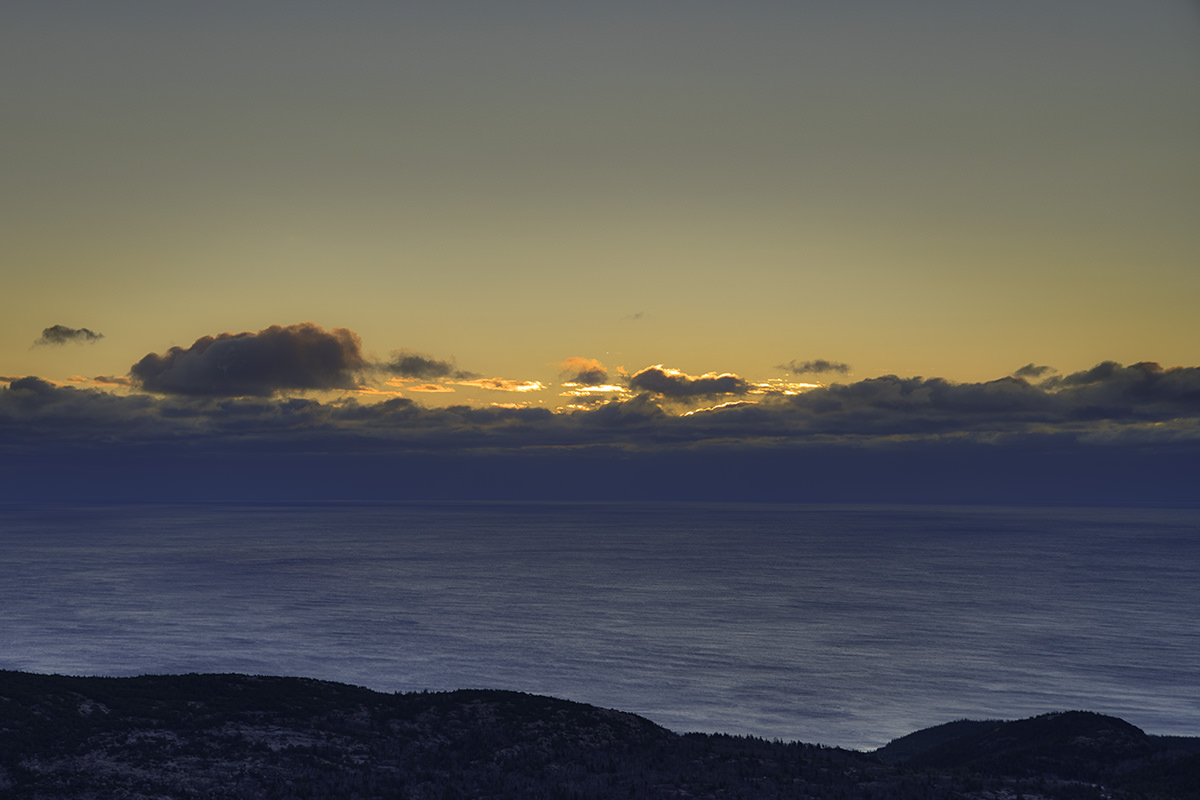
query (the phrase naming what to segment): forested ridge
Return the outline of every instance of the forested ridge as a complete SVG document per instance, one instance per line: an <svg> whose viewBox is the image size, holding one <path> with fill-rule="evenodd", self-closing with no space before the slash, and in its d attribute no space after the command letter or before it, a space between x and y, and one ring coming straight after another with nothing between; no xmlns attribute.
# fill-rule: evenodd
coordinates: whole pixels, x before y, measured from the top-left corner
<svg viewBox="0 0 1200 800"><path fill-rule="evenodd" d="M0 671L0 798L156 798L400 798L419 800L466 798L585 800L595 798L806 798L811 800L983 798L1165 800L1200 798L1200 738L1151 736L1120 719L1086 712L1062 712L1016 721L958 721L905 736L870 754L818 745L715 734L676 734L636 715L543 696L495 690L389 694L343 684L300 678L200 674L122 678L51 676Z"/></svg>

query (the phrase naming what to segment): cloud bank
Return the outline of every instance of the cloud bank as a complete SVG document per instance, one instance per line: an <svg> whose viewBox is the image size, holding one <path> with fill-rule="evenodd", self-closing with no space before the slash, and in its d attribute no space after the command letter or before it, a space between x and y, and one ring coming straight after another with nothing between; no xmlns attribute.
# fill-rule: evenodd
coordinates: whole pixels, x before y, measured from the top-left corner
<svg viewBox="0 0 1200 800"><path fill-rule="evenodd" d="M1113 370L1106 378L1078 377L1069 387L1054 389L1008 379L978 385L892 376L755 403L742 401L684 415L673 413L650 393L557 413L541 408L453 406L433 409L399 396L372 405L301 398L118 394L21 377L0 390L0 500L180 501L615 500L726 500L846 502L1149 504L1193 503L1200 460L1200 369L1157 370L1137 365Z"/></svg>
<svg viewBox="0 0 1200 800"><path fill-rule="evenodd" d="M12 440L134 441L146 432L161 432L184 438L228 433L259 434L290 428L373 437L397 446L560 447L615 445L636 449L652 448L667 442L697 446L718 441L781 445L837 442L849 444L952 437L995 444L1009 437L1048 435L1075 441L1113 439L1151 443L1200 437L1200 368L1105 362L1085 371L1049 379L1038 384L1011 377L980 383L957 383L938 378L885 376L818 388L795 395L770 395L757 402L741 400L681 415L669 406L680 394L744 395L746 382L735 376L696 377L666 374L656 367L643 370L632 384L664 389L556 413L544 408L510 410L517 416L464 405L430 409L402 397L370 405L347 399L326 402L275 395L280 386L312 387L318 383L311 373L298 378L290 361L272 372L255 371L251 377L226 376L193 378L204 390L123 394L100 389L56 385L35 377L14 378L0 393L0 429ZM470 383L499 391L528 391L536 382L495 378ZM326 363L318 372L329 384L346 377ZM210 344L203 355L222 342L262 342L262 336L248 334ZM532 425L518 431L511 426L517 419ZM280 334L268 328L266 339Z"/></svg>
<svg viewBox="0 0 1200 800"><path fill-rule="evenodd" d="M71 328L67 326L57 324L43 329L41 336L33 343L37 345L61 345L71 343L93 343L103 338L103 334L95 332L87 328Z"/></svg>

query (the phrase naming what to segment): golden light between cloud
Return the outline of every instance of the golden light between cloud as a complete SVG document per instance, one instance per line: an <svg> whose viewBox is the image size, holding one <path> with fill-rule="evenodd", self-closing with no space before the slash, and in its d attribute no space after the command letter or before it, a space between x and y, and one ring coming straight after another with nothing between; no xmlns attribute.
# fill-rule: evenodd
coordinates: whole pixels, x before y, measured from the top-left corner
<svg viewBox="0 0 1200 800"><path fill-rule="evenodd" d="M747 405L757 405L759 401L753 401L737 400L718 404L713 406L699 408L685 412L679 416L686 417L716 411L722 409Z"/></svg>
<svg viewBox="0 0 1200 800"><path fill-rule="evenodd" d="M750 391L751 394L772 394L795 395L817 388L821 388L824 384L819 383L799 382L789 381L785 379L776 378L756 383Z"/></svg>
<svg viewBox="0 0 1200 800"><path fill-rule="evenodd" d="M463 381L454 381L456 385L468 386L496 391L523 392L538 391L544 389L545 385L538 381L527 381L499 378L489 378Z"/></svg>
<svg viewBox="0 0 1200 800"><path fill-rule="evenodd" d="M600 394L630 394L630 390L624 386L612 384L592 385L583 385L569 382L561 385L568 391L560 392L560 396L568 397L577 396L584 396Z"/></svg>

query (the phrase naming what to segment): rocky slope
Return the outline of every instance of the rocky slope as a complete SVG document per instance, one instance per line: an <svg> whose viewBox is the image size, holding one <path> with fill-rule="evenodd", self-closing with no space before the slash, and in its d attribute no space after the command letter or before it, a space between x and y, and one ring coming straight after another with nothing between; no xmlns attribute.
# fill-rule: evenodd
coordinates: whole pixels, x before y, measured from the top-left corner
<svg viewBox="0 0 1200 800"><path fill-rule="evenodd" d="M1073 711L1012 722L957 722L909 735L872 754L817 746L720 735L676 734L634 715L546 697L494 690L391 694L310 679L231 675L199 675L87 678L0 672L0 798L413 798L811 798L895 798L1149 798L1177 800L1200 797L1200 739L1152 737L1118 719Z"/></svg>

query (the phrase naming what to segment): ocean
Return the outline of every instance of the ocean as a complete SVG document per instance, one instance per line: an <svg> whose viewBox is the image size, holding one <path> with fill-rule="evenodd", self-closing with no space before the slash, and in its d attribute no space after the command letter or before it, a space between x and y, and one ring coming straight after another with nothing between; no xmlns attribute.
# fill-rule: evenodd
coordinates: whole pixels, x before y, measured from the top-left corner
<svg viewBox="0 0 1200 800"><path fill-rule="evenodd" d="M1056 710L1085 709L1119 716L1154 734L1200 735L1200 509L1098 509L636 503L632 504L166 505L0 506L0 668L81 675L222 672L309 676L389 691L500 688L550 695L639 713L673 730L733 733L868 749L917 729L960 718L1015 718Z"/></svg>

